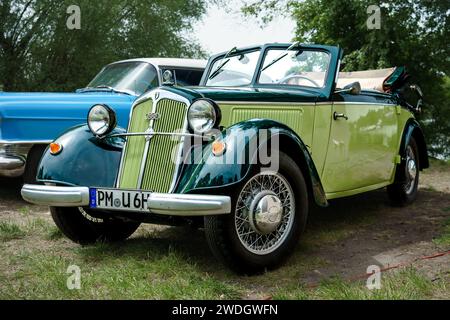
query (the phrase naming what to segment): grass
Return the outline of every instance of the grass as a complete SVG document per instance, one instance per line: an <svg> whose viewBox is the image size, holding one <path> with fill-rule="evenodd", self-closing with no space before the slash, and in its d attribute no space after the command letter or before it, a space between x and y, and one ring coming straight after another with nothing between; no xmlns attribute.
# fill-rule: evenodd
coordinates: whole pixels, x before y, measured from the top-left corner
<svg viewBox="0 0 450 320"><path fill-rule="evenodd" d="M435 292L448 292L450 289L449 284L443 279L433 282L422 275L415 269L410 267L396 272L382 274L381 281L381 288L377 289L369 290L362 281L352 282L346 281L341 278L334 278L323 281L316 287L311 289L303 285L293 286L289 288L282 288L277 291L274 296L275 299L301 299L348 300L394 300L427 299L432 298Z"/></svg>
<svg viewBox="0 0 450 320"><path fill-rule="evenodd" d="M5 242L10 240L23 238L26 234L25 230L18 225L10 222L8 222L2 221L4 222L0 222L0 240Z"/></svg>
<svg viewBox="0 0 450 320"><path fill-rule="evenodd" d="M63 235L56 226L52 225L49 221L41 218L27 218L24 223L19 223L8 221L0 221L0 240L4 242L19 239L25 238L27 236L43 236L43 238L50 240L54 240L61 239Z"/></svg>
<svg viewBox="0 0 450 320"><path fill-rule="evenodd" d="M84 247L73 244L64 238L50 222L43 219L35 219L22 226L10 223L0 223L1 235L9 234L7 239L38 240L35 246L30 245L13 248L14 254L7 254L6 238L2 238L0 249L3 255L0 265L1 272L0 299L213 299L238 299L248 296L249 292L257 298L270 296L274 299L423 299L431 297L434 292L449 292L448 284L441 281L433 282L422 276L415 269L410 268L397 272L383 274L381 290L368 290L361 281L349 282L336 277L320 282L317 287L311 288L301 281L305 273L310 272L316 268L326 266L329 262L317 257L310 256L307 243L299 250L303 253L295 255L283 268L257 276L249 277L239 277L223 268L204 251L194 258L186 254L186 247L198 246L198 242L190 244L183 239L183 230L176 228L159 231L140 231L140 235L123 243L112 244L102 243ZM72 273L67 272L69 267L75 265L81 269L81 290L68 290L67 282ZM333 240L336 235L326 237L321 234L318 238L309 239L309 244ZM180 231L182 239L166 239L173 236ZM343 235L338 233L337 239Z"/></svg>
<svg viewBox="0 0 450 320"><path fill-rule="evenodd" d="M383 200L384 194L372 195L370 209L364 210L367 200L364 196L351 199L351 204L357 209L349 209L349 201L335 201L330 207L311 214L308 229L299 247L290 259L279 269L251 277L237 276L221 265L212 257L202 232L187 228L143 227L130 239L122 243L111 244L101 243L83 247L70 242L55 226L48 216L37 216L32 211L22 210L18 221L0 221L0 299L231 299L272 297L276 299L422 299L449 296L450 288L441 280L431 281L412 268L384 273L382 277L382 290L369 291L363 281L350 282L336 276L324 281L312 289L308 284L316 270L332 269L333 258L320 254L321 248L327 249L350 237L359 237L369 225L382 218ZM75 265L81 269L81 290L71 290L67 289L67 281L71 274L67 272L68 268ZM450 220L444 224L442 236L433 241L448 246ZM384 241L389 241L389 231L385 236L381 231L376 234ZM450 209L448 203L440 208L445 211Z"/></svg>
<svg viewBox="0 0 450 320"><path fill-rule="evenodd" d="M440 160L435 158L431 158L430 156L429 160L430 164L430 168L433 170L442 171L446 171L450 170L450 160Z"/></svg>
<svg viewBox="0 0 450 320"><path fill-rule="evenodd" d="M443 223L443 227L442 232L439 237L436 238L432 241L439 246L450 247L450 218ZM444 211L446 212L450 212L450 208L445 208Z"/></svg>
<svg viewBox="0 0 450 320"><path fill-rule="evenodd" d="M16 267L16 271L13 276L14 280L5 282L0 288L0 299L18 298L23 299L119 299L123 298L130 299L232 299L240 297L240 290L237 285L218 280L200 268L190 259L171 247L164 249L150 246L147 241L137 240L125 245L99 244L87 247L74 247L62 254L49 253L45 250L22 251L8 262ZM67 268L73 265L79 266L81 270L81 290L68 290L67 285L68 275ZM18 269L16 263L21 263Z"/></svg>
<svg viewBox="0 0 450 320"><path fill-rule="evenodd" d="M25 206L23 207L22 207L18 209L19 213L23 215L23 216L27 216L30 215L31 210L30 210L29 206Z"/></svg>

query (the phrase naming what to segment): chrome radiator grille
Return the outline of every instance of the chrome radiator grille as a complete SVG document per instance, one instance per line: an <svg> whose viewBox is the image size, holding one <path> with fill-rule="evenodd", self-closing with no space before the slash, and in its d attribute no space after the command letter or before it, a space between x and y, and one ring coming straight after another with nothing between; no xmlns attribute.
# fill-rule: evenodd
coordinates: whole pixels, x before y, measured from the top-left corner
<svg viewBox="0 0 450 320"><path fill-rule="evenodd" d="M127 143L125 147L119 183L119 188L125 188L149 190L156 192L166 193L170 191L176 171L175 155L178 153L180 138L174 136L158 135L154 135L148 143L144 136L138 136L128 137ZM163 132L170 133L185 130L185 122L187 110L186 104L175 100L167 99L160 99L154 108L152 100L148 100L138 105L133 109L129 131L130 133L141 132L145 132L149 127L150 122L147 118L147 114L151 112L158 114L158 118L153 121L152 128L154 132Z"/></svg>

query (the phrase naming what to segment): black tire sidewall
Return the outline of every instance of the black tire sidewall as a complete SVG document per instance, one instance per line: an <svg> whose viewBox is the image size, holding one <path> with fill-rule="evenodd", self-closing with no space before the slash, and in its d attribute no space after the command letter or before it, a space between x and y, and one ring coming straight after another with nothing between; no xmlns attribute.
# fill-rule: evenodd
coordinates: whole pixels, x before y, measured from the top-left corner
<svg viewBox="0 0 450 320"><path fill-rule="evenodd" d="M413 202L417 197L420 171L419 156L419 152L417 144L414 138L415 137L411 137L405 149L405 154L407 146L411 146L415 157L417 171L412 192L407 193L405 186L405 182L407 173L407 166L406 159L397 167L397 171L394 183L387 188L388 193L391 203L395 206L404 206Z"/></svg>
<svg viewBox="0 0 450 320"><path fill-rule="evenodd" d="M124 240L134 233L141 223L124 221L117 219L104 219L103 222L95 222L91 221L84 216L77 207L62 208L60 207L51 207L50 209L52 218L57 226L64 235L73 241L82 245L95 243L96 241L111 242Z"/></svg>

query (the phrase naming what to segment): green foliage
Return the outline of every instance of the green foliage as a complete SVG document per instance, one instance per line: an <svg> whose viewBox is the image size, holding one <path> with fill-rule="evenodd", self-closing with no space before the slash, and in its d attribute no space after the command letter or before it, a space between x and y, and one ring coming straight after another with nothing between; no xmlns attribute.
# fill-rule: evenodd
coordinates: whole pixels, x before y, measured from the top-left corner
<svg viewBox="0 0 450 320"><path fill-rule="evenodd" d="M422 89L425 97L425 113L420 117L423 122L431 153L435 155L450 157L450 109L448 105L450 98L450 48L448 39L450 39L450 1L412 0L346 0L264 1L260 0L247 5L243 10L248 14L259 16L266 23L270 17L275 16L274 10L287 10L296 22L296 40L303 42L337 45L343 48L345 56L343 62L344 70L349 71L381 68L405 65L415 81ZM381 8L381 29L368 30L367 21L370 16L367 12L367 7L375 4Z"/></svg>
<svg viewBox="0 0 450 320"><path fill-rule="evenodd" d="M186 36L192 28L192 22L204 15L208 0L126 0L103 0L97 1L79 0L76 4L81 8L81 30L68 30L66 22L70 15L65 11L74 1L46 0L5 0L0 2L0 77L5 91L70 91L86 85L105 64L122 59L141 57L202 57L204 54L199 46Z"/></svg>

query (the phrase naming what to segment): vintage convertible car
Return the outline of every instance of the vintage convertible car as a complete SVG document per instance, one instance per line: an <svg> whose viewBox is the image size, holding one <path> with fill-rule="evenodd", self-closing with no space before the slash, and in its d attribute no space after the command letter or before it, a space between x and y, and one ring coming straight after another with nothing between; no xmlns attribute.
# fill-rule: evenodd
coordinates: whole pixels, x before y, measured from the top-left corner
<svg viewBox="0 0 450 320"><path fill-rule="evenodd" d="M408 77L403 68L370 71L339 73L342 50L331 46L290 44L266 44L227 52L211 57L199 87L182 87L168 86L152 90L135 101L127 130L115 126L115 111L106 105L94 105L90 111L87 125L75 128L58 138L44 155L38 171L38 180L47 185L25 185L22 190L23 199L33 203L49 205L55 223L67 237L81 244L102 240L121 240L131 235L142 222L175 225L186 222L204 227L207 240L212 251L219 259L234 270L250 273L277 266L292 252L304 230L310 205L327 206L330 200L386 187L393 204L404 205L416 199L420 170L428 167L427 151L422 131L413 113L421 107L404 99L406 89Z"/></svg>
<svg viewBox="0 0 450 320"><path fill-rule="evenodd" d="M116 62L106 66L100 72L89 84L86 88L80 89L75 93L8 93L0 92L0 176L9 177L18 177L24 175L25 182L34 182L38 163L47 145L69 128L85 122L88 110L95 103L106 103L115 109L119 125L126 126L131 106L137 97L152 88L159 87L165 81L169 83L174 82L178 85L198 85L207 61L187 59L162 59L136 59ZM167 78L163 79L164 72Z"/></svg>

